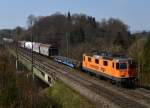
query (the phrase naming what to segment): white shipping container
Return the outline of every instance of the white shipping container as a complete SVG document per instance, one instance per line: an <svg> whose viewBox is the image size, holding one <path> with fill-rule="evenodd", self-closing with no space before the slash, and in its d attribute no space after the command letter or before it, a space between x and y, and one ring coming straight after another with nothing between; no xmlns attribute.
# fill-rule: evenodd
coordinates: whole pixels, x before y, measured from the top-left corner
<svg viewBox="0 0 150 108"><path fill-rule="evenodd" d="M43 44L41 44L40 47L40 54L47 56L49 56L49 49L51 45Z"/></svg>
<svg viewBox="0 0 150 108"><path fill-rule="evenodd" d="M32 48L32 42L25 42L25 48L29 49L30 51ZM34 45L34 42L33 43Z"/></svg>
<svg viewBox="0 0 150 108"><path fill-rule="evenodd" d="M39 50L40 46L41 43L34 43L33 46L33 51L38 52L36 53L40 53L40 48Z"/></svg>
<svg viewBox="0 0 150 108"><path fill-rule="evenodd" d="M26 41L20 41L20 45L23 49L25 46Z"/></svg>

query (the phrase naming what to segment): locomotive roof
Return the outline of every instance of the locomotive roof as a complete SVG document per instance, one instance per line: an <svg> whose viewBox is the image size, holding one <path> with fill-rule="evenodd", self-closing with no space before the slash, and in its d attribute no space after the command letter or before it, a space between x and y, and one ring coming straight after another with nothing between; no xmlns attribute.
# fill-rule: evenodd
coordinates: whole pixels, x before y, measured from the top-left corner
<svg viewBox="0 0 150 108"><path fill-rule="evenodd" d="M114 58L113 60L117 62L124 62L130 60L127 58Z"/></svg>
<svg viewBox="0 0 150 108"><path fill-rule="evenodd" d="M97 59L102 59L102 58L106 60L113 60L119 62L127 61L128 60L133 58L120 57L107 56L97 55L87 54L89 55L85 54L86 55L92 57L96 58Z"/></svg>

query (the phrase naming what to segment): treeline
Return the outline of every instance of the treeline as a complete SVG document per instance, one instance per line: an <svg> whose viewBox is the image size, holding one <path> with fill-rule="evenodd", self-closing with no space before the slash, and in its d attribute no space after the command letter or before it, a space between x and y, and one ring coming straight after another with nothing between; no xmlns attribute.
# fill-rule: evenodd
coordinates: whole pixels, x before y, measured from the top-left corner
<svg viewBox="0 0 150 108"><path fill-rule="evenodd" d="M31 40L31 31L33 36L33 41L39 42L53 44L57 44L55 45L59 46L61 55L65 55L66 53L66 49L67 41L69 44L69 55L72 57L77 58L81 57L82 53L84 52L88 52L92 50L100 50L100 49L112 51L123 51L127 50L127 49L131 43L131 34L129 30L127 25L125 24L120 20L111 18L107 20L104 19L100 22L96 21L94 17L85 15L86 14L75 14L71 15L69 12L66 16L60 13L57 13L52 15L44 17L34 17L33 15L29 16L28 21L29 28L26 30L20 27L18 27L11 33L14 38L16 37L14 32L19 30L19 37L17 37L21 40ZM31 26L29 25L32 20L35 23ZM77 56L74 55L74 52L78 52ZM81 50L78 49L83 49Z"/></svg>
<svg viewBox="0 0 150 108"><path fill-rule="evenodd" d="M101 22L96 21L94 17L85 15L83 14L76 14L70 15L70 13L67 14L69 15L58 14L58 13L53 15L45 17L37 18L35 18L35 23L31 29L32 29L35 34L35 38L34 39L35 41L39 41L45 43L56 43L60 48L61 49L66 49L66 45L67 41L69 42L69 46L70 56L73 56L72 51L77 50L76 47L82 47L82 50L84 50L84 52L88 52L90 50L97 50L102 49L113 50L122 50L127 49L130 43L130 36L131 36L127 26L123 22L118 19L114 19L104 20ZM30 37L24 36L25 38L23 39L28 39L28 40L32 39ZM83 52L79 52L80 55Z"/></svg>
<svg viewBox="0 0 150 108"><path fill-rule="evenodd" d="M103 19L101 22L97 21L94 17L85 15L86 14L73 14L71 15L69 11L67 15L65 15L60 13L56 13L52 15L43 17L36 17L32 15L29 16L27 20L28 24L28 29L24 29L20 27L15 28L10 34L10 31L7 32L7 36L12 37L15 39L17 38L20 40L27 40L31 41L31 33L33 36L33 41L38 42L52 44L54 44L58 46L60 50L60 55L66 55L67 53L67 42L68 44L69 52L69 56L74 58L76 59L80 59L80 58L83 53L90 52L94 50L104 50L112 52L127 52L127 51L130 47L134 41L142 35L143 35L142 39L143 37L147 37L148 32L144 32L137 34L133 34L129 31L129 27L120 20L111 18L107 20ZM16 32L18 35L20 36L16 36ZM79 52L76 54L75 56L75 52Z"/></svg>

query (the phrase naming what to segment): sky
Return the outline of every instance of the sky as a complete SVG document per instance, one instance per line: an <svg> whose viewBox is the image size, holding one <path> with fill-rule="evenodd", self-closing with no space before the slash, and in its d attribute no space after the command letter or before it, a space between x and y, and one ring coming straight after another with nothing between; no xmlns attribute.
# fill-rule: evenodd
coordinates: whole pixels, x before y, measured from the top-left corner
<svg viewBox="0 0 150 108"><path fill-rule="evenodd" d="M53 14L57 12L60 12L66 15L69 10L72 13L83 13L94 17L99 21L103 20L101 19L117 18L123 21L124 23L128 25L131 31L135 31L150 30L150 0L0 0L0 29L9 28L14 28L17 26L27 27L27 17L32 14L36 16L45 16Z"/></svg>

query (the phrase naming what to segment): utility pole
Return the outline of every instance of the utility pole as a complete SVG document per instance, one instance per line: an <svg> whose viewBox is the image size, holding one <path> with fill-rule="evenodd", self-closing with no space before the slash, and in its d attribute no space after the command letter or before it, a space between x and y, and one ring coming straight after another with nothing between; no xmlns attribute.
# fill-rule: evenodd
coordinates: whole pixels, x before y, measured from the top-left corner
<svg viewBox="0 0 150 108"><path fill-rule="evenodd" d="M16 68L18 72L18 61L19 57L18 52L18 36L19 36L21 32L21 28L20 27L16 27L16 35L15 39L16 43L15 41L16 51Z"/></svg>
<svg viewBox="0 0 150 108"><path fill-rule="evenodd" d="M34 60L33 47L33 34L31 29L31 36L32 48L32 53L31 51L32 55L32 67L33 79L34 81L34 74L33 70L34 64Z"/></svg>
<svg viewBox="0 0 150 108"><path fill-rule="evenodd" d="M33 81L35 79L34 76L34 70L33 72L34 64L34 59L33 46L34 39L33 38L33 30L31 30L31 36L32 48L31 52L32 54L32 65L31 70L33 74ZM32 27L33 25L33 20L32 22Z"/></svg>
<svg viewBox="0 0 150 108"><path fill-rule="evenodd" d="M18 72L18 36L19 32L18 34L18 28L16 28L16 68Z"/></svg>
<svg viewBox="0 0 150 108"><path fill-rule="evenodd" d="M66 33L66 37L67 49L67 57L69 57L69 45L70 41L69 43L70 37L70 27ZM68 14L67 24L69 28L71 24L70 25L71 19L71 15L69 11Z"/></svg>
<svg viewBox="0 0 150 108"><path fill-rule="evenodd" d="M31 43L32 47L31 51L32 57L31 64L32 62L31 67L32 77L34 81L34 70L33 72L34 64L34 59L33 46L33 40L34 42L33 37L33 26L35 22L35 17L32 15L31 14L28 18L29 29L31 29L31 39L32 45Z"/></svg>
<svg viewBox="0 0 150 108"><path fill-rule="evenodd" d="M67 57L69 57L69 41L68 37L69 37L68 33L66 33L66 37L67 49L67 55L66 53Z"/></svg>

